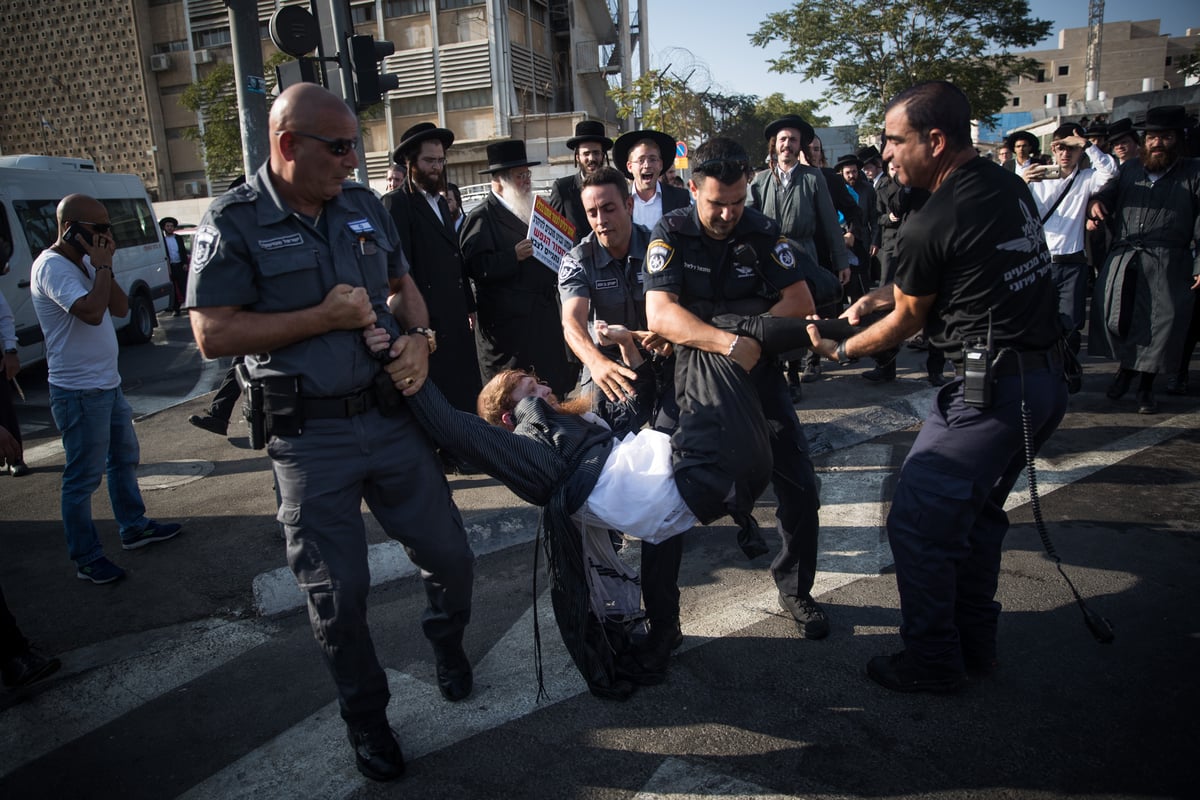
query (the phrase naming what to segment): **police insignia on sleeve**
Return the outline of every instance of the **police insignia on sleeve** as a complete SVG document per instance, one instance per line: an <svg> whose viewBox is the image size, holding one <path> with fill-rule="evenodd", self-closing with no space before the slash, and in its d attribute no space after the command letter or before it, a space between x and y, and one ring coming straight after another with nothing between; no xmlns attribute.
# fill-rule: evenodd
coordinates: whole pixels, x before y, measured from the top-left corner
<svg viewBox="0 0 1200 800"><path fill-rule="evenodd" d="M645 263L647 272L651 274L657 273L663 270L669 262L673 254L673 248L664 241L660 239L656 239L648 245Z"/></svg>
<svg viewBox="0 0 1200 800"><path fill-rule="evenodd" d="M785 269L792 269L796 267L795 255L786 237L781 237L775 246L772 253L773 258L779 266Z"/></svg>
<svg viewBox="0 0 1200 800"><path fill-rule="evenodd" d="M210 262L215 255L220 237L219 229L207 224L201 226L197 231L194 241L194 245L191 260L191 270L198 273Z"/></svg>

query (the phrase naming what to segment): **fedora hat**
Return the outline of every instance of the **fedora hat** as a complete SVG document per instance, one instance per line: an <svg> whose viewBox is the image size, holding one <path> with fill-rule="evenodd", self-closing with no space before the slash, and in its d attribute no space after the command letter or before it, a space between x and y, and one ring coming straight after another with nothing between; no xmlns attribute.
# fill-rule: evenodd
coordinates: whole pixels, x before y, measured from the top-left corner
<svg viewBox="0 0 1200 800"><path fill-rule="evenodd" d="M835 172L840 172L845 166L854 166L857 168L862 168L862 163L856 155L852 153L845 154L838 159L833 168Z"/></svg>
<svg viewBox="0 0 1200 800"><path fill-rule="evenodd" d="M1085 132L1085 137L1105 137L1109 136L1109 126L1103 122L1092 122L1087 128Z"/></svg>
<svg viewBox="0 0 1200 800"><path fill-rule="evenodd" d="M764 139L769 140L774 138L780 130L787 128L795 129L800 131L801 149L807 148L816 135L812 126L802 118L797 115L789 115L771 122L764 130Z"/></svg>
<svg viewBox="0 0 1200 800"><path fill-rule="evenodd" d="M659 147L661 157L664 163L673 162L675 153L676 143L674 138L662 132L647 129L631 131L621 134L613 144L612 155L612 163L628 178L633 178L632 173L626 169L629 153L638 142L647 139L654 141Z"/></svg>
<svg viewBox="0 0 1200 800"><path fill-rule="evenodd" d="M412 151L418 148L422 142L433 139L441 141L445 149L450 149L455 137L454 133L448 129L438 128L435 124L428 122L421 122L407 129L402 136L401 141L393 153L393 159L396 163L403 164L406 156Z"/></svg>
<svg viewBox="0 0 1200 800"><path fill-rule="evenodd" d="M159 228L164 228L167 224L171 224L177 227L179 226L178 220L175 217L168 216L160 218L159 223Z"/></svg>
<svg viewBox="0 0 1200 800"><path fill-rule="evenodd" d="M873 161L879 162L882 165L882 157L880 152L875 146L871 145L861 149L857 153L857 157L860 163L860 167Z"/></svg>
<svg viewBox="0 0 1200 800"><path fill-rule="evenodd" d="M1126 136L1131 136L1137 141L1138 137L1130 118L1124 118L1109 124L1108 129L1108 137L1110 146L1115 141Z"/></svg>
<svg viewBox="0 0 1200 800"><path fill-rule="evenodd" d="M1147 112L1145 121L1136 127L1144 131L1185 130L1190 124L1183 106L1173 105L1150 108Z"/></svg>
<svg viewBox="0 0 1200 800"><path fill-rule="evenodd" d="M1052 141L1059 141L1072 136L1077 136L1081 138L1086 138L1086 133L1083 127L1077 123L1066 123L1056 128L1052 135Z"/></svg>
<svg viewBox="0 0 1200 800"><path fill-rule="evenodd" d="M486 169L480 170L478 174L487 174L500 172L517 167L539 165L541 161L529 161L526 156L526 146L524 140L507 140L489 144L486 149L486 153L489 163Z"/></svg>
<svg viewBox="0 0 1200 800"><path fill-rule="evenodd" d="M599 142L606 153L613 147L613 140L607 137L604 123L596 120L583 120L575 125L575 135L567 140L566 145L569 149L574 150L583 142Z"/></svg>
<svg viewBox="0 0 1200 800"><path fill-rule="evenodd" d="M1024 140L1030 143L1035 153L1040 152L1040 141L1036 136L1028 131L1022 130L1012 134L1005 140L1005 144L1011 149L1015 149L1016 142Z"/></svg>

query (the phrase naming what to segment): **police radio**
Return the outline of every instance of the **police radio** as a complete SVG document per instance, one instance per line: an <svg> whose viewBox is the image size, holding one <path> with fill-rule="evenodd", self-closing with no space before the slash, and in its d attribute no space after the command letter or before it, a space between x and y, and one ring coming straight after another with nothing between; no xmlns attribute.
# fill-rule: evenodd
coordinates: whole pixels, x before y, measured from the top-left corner
<svg viewBox="0 0 1200 800"><path fill-rule="evenodd" d="M963 401L974 408L986 409L991 407L993 398L993 346L992 311L989 307L986 344L980 343L965 346L963 352L964 375L963 390Z"/></svg>

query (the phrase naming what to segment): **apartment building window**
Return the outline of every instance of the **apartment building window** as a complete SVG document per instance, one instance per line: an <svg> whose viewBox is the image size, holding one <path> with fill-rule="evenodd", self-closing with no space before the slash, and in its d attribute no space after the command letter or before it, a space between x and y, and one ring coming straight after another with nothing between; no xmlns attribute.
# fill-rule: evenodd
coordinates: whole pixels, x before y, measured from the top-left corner
<svg viewBox="0 0 1200 800"><path fill-rule="evenodd" d="M1068 98L1068 95L1064 93L1057 95L1057 106L1061 108L1062 107L1066 107Z"/></svg>
<svg viewBox="0 0 1200 800"><path fill-rule="evenodd" d="M490 88L483 88L463 91L444 93L444 99L446 110L458 110L488 106L493 102L492 92Z"/></svg>
<svg viewBox="0 0 1200 800"><path fill-rule="evenodd" d="M160 54L175 52L180 52L188 50L188 45L186 40L174 40L176 41L155 43L153 46L153 53Z"/></svg>
<svg viewBox="0 0 1200 800"><path fill-rule="evenodd" d="M231 44L231 34L229 28L222 28L218 29L195 32L193 38L195 49L202 49Z"/></svg>
<svg viewBox="0 0 1200 800"><path fill-rule="evenodd" d="M181 2L181 0L149 0L149 5L153 7L154 6L162 6L169 5Z"/></svg>
<svg viewBox="0 0 1200 800"><path fill-rule="evenodd" d="M452 10L474 6L484 5L484 0L438 0L438 10L443 11Z"/></svg>
<svg viewBox="0 0 1200 800"><path fill-rule="evenodd" d="M409 16L419 14L428 14L429 10L429 0L388 0L385 4L385 17L391 18L392 17Z"/></svg>
<svg viewBox="0 0 1200 800"><path fill-rule="evenodd" d="M1069 65L1059 65L1057 68L1057 76L1069 76Z"/></svg>
<svg viewBox="0 0 1200 800"><path fill-rule="evenodd" d="M1020 105L1020 97L1013 97L1012 100L1011 105L1014 107L1019 107Z"/></svg>
<svg viewBox="0 0 1200 800"><path fill-rule="evenodd" d="M535 0L530 0L530 9L529 14L531 19L535 22L545 25L547 21L548 12L545 4Z"/></svg>
<svg viewBox="0 0 1200 800"><path fill-rule="evenodd" d="M509 8L522 14L526 13L526 0L508 0L508 4Z"/></svg>
<svg viewBox="0 0 1200 800"><path fill-rule="evenodd" d="M1172 66L1173 61L1173 57L1171 56L1166 56L1165 59L1165 66Z"/></svg>
<svg viewBox="0 0 1200 800"><path fill-rule="evenodd" d="M1041 83L1046 82L1045 71L1044 69L1039 69L1036 74L1036 82Z"/></svg>
<svg viewBox="0 0 1200 800"><path fill-rule="evenodd" d="M368 5L351 5L351 21L354 26L370 23L375 21L375 8L373 3Z"/></svg>
<svg viewBox="0 0 1200 800"><path fill-rule="evenodd" d="M400 116L411 116L421 114L435 113L437 109L436 97L432 94L413 97L401 98L395 101L393 107L393 113Z"/></svg>

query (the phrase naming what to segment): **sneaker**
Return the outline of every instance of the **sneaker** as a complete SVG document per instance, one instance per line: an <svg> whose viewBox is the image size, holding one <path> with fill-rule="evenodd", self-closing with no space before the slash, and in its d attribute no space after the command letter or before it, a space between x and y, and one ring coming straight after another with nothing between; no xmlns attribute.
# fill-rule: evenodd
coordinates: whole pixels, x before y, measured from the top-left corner
<svg viewBox="0 0 1200 800"><path fill-rule="evenodd" d="M128 550L137 549L153 543L164 541L175 537L180 531L182 526L177 523L159 523L153 520L148 520L146 526L140 531L131 535L128 539L123 539L122 544L123 549Z"/></svg>
<svg viewBox="0 0 1200 800"><path fill-rule="evenodd" d="M125 571L103 556L98 559L86 565L78 567L77 578L90 581L96 584L105 584L115 582L125 576Z"/></svg>
<svg viewBox="0 0 1200 800"><path fill-rule="evenodd" d="M370 779L377 781L389 781L401 777L405 771L405 762L395 732L385 719L380 722L355 726L347 725L348 739L355 753L356 765L361 774Z"/></svg>
<svg viewBox="0 0 1200 800"><path fill-rule="evenodd" d="M187 421L194 426L221 436L226 436L228 427L228 420L223 420L208 414L203 415L190 415Z"/></svg>
<svg viewBox="0 0 1200 800"><path fill-rule="evenodd" d="M790 613L796 621L802 639L822 639L828 636L830 630L826 615L820 605L808 594L801 597L796 597L780 592L779 597L779 602L782 608Z"/></svg>
<svg viewBox="0 0 1200 800"><path fill-rule="evenodd" d="M0 665L0 679L4 686L13 688L26 686L43 679L53 674L61 667L60 659L44 656L31 648L24 652L3 661Z"/></svg>
<svg viewBox="0 0 1200 800"><path fill-rule="evenodd" d="M868 662L866 670L867 676L889 690L908 693L922 692L939 693L952 693L958 691L966 684L967 678L965 673L938 673L919 666L904 650L889 656L876 656Z"/></svg>

